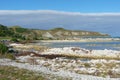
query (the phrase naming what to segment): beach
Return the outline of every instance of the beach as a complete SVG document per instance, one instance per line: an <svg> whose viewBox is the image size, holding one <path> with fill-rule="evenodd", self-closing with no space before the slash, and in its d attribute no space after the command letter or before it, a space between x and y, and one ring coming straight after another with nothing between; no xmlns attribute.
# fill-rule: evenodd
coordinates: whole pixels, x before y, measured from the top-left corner
<svg viewBox="0 0 120 80"><path fill-rule="evenodd" d="M77 47L72 47L54 48L44 48L44 50L40 51L43 48L40 48L40 46L37 46L37 49L36 49L35 45L19 44L14 43L9 45L12 46L16 48L17 49L24 51L23 53L18 53L20 54L16 55L16 59L15 61L7 59L0 59L0 65L4 65L13 66L30 70L38 72L42 72L45 74L51 74L56 76L60 76L64 78L69 78L73 80L119 80L120 78L120 51L114 50L106 50L108 49L100 50L91 50L83 48ZM35 48L34 51L30 52L29 50ZM39 50L38 48L39 47Z"/></svg>

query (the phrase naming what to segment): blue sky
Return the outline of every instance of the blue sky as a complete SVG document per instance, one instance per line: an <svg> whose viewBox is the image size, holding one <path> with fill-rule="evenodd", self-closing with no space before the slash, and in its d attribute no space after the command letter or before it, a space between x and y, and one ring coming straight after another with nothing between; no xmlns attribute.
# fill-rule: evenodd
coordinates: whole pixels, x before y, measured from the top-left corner
<svg viewBox="0 0 120 80"><path fill-rule="evenodd" d="M113 36L120 36L120 31L119 33L120 27L120 0L0 0L0 24L3 24L8 26L19 25L28 28L48 29L51 29L55 27L62 27L67 29L76 30L80 30L97 31L103 33L107 33Z"/></svg>
<svg viewBox="0 0 120 80"><path fill-rule="evenodd" d="M62 11L77 12L83 12L88 13L93 12L91 13L98 12L120 12L120 0L0 0L0 10L57 10Z"/></svg>

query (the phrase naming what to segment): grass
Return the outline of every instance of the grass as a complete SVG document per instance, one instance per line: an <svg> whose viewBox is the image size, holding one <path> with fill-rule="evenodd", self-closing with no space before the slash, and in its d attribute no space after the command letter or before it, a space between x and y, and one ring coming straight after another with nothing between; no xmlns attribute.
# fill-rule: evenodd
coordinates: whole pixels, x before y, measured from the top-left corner
<svg viewBox="0 0 120 80"><path fill-rule="evenodd" d="M0 40L10 40L12 38L8 37L0 37Z"/></svg>
<svg viewBox="0 0 120 80"><path fill-rule="evenodd" d="M0 58L7 58L13 60L15 60L16 59L14 55L14 54L9 53L1 54L0 52Z"/></svg>
<svg viewBox="0 0 120 80"><path fill-rule="evenodd" d="M45 74L38 72L40 73L31 71L24 69L20 69L16 67L8 66L1 66L0 64L0 80L72 80L70 77L66 78L67 77L62 77L54 75L49 74Z"/></svg>
<svg viewBox="0 0 120 80"><path fill-rule="evenodd" d="M84 65L85 67L90 68L92 66L88 63L84 63Z"/></svg>
<svg viewBox="0 0 120 80"><path fill-rule="evenodd" d="M20 69L15 67L5 66L0 66L0 80L46 80L40 73L39 75L34 72L26 70L27 69Z"/></svg>

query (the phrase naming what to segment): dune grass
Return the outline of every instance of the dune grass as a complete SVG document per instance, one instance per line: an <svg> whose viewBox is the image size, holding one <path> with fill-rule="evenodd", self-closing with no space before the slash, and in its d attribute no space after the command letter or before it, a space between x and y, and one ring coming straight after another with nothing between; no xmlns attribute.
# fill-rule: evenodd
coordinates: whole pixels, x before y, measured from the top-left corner
<svg viewBox="0 0 120 80"><path fill-rule="evenodd" d="M36 74L35 72L29 71L25 69L20 69L15 67L7 66L0 66L0 80L47 80L40 74Z"/></svg>
<svg viewBox="0 0 120 80"><path fill-rule="evenodd" d="M40 73L31 71L25 69L21 69L16 67L10 66L1 66L0 64L0 80L73 80L70 78L62 77L54 75L49 74L45 74L38 72Z"/></svg>

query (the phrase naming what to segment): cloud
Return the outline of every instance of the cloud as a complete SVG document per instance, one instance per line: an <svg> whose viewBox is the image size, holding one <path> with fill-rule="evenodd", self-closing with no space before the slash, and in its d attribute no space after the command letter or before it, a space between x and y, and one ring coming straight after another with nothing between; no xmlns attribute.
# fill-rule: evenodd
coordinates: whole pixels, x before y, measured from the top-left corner
<svg viewBox="0 0 120 80"><path fill-rule="evenodd" d="M114 36L118 36L120 35L119 31L120 27L119 28L120 22L120 13L87 13L71 12L58 11L50 10L0 10L0 24L2 24L10 26L14 25L18 25L29 28L47 29L50 29L56 27L63 27L67 29L76 30L83 30L98 31L104 33L108 33Z"/></svg>
<svg viewBox="0 0 120 80"><path fill-rule="evenodd" d="M53 14L57 14L70 15L75 15L88 16L115 16L120 15L120 13L87 13L73 12L68 12L62 11L48 10L0 10L0 15L5 14L3 15L8 14L35 14L42 13L47 14L45 13Z"/></svg>

